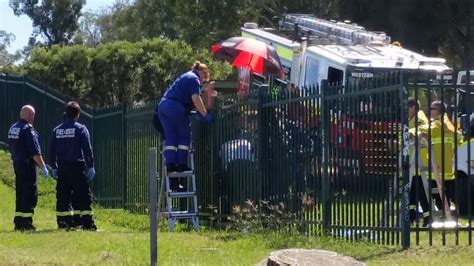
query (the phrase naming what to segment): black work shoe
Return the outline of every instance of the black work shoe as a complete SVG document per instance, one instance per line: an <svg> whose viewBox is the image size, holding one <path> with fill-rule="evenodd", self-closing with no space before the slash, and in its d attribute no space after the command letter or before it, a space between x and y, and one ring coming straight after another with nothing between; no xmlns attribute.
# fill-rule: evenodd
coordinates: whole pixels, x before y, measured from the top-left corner
<svg viewBox="0 0 474 266"><path fill-rule="evenodd" d="M175 172L177 172L177 166L175 165L166 165L166 170L168 175L169 174Z"/></svg>
<svg viewBox="0 0 474 266"><path fill-rule="evenodd" d="M186 186L180 183L178 186L177 191L178 192L186 192L187 190Z"/></svg>
<svg viewBox="0 0 474 266"><path fill-rule="evenodd" d="M178 179L174 178L170 178L169 182L170 190L173 191L177 191L179 188L180 184Z"/></svg>
<svg viewBox="0 0 474 266"><path fill-rule="evenodd" d="M428 227L431 223L431 218L429 215L428 217L424 217L423 220L422 228L423 227Z"/></svg>
<svg viewBox="0 0 474 266"><path fill-rule="evenodd" d="M37 230L35 226L31 224L27 224L23 225L15 225L14 231L25 232L33 232Z"/></svg>
<svg viewBox="0 0 474 266"><path fill-rule="evenodd" d="M185 164L178 164L177 167L177 171L183 173L193 173L193 170L190 168Z"/></svg>
<svg viewBox="0 0 474 266"><path fill-rule="evenodd" d="M58 222L58 229L63 230L69 231L74 230L75 230L75 226L66 222L62 221L60 222Z"/></svg>
<svg viewBox="0 0 474 266"><path fill-rule="evenodd" d="M83 230L88 231L97 231L97 228L95 224L91 224L93 225L83 225L82 228Z"/></svg>

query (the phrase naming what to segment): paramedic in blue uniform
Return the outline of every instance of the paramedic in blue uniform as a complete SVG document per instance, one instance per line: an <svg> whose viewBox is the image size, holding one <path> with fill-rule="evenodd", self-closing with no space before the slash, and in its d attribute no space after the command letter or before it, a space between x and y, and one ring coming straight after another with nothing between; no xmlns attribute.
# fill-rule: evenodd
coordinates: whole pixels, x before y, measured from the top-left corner
<svg viewBox="0 0 474 266"><path fill-rule="evenodd" d="M56 192L57 204L56 202L57 220L58 228L65 229L81 228L85 230L97 230L94 220L91 206L92 202L92 193L88 184L95 178L95 172L92 148L89 133L85 125L78 122L81 110L78 103L72 101L67 103L65 110L65 114L66 118L63 122L53 129L49 150L49 162L52 168L52 175L57 181ZM80 215L80 219L73 219L73 214L71 206L72 201L78 208L74 210L74 214Z"/></svg>
<svg viewBox="0 0 474 266"><path fill-rule="evenodd" d="M26 105L21 108L19 120L11 126L8 132L8 147L12 158L15 175L16 197L16 207L14 221L15 231L32 231L36 230L33 221L34 208L36 207L38 195L37 186L37 176L35 164L42 169L42 176L48 176L48 171L41 154L41 150L38 140L38 134L32 125L35 117L35 110L31 105Z"/></svg>
<svg viewBox="0 0 474 266"><path fill-rule="evenodd" d="M200 89L201 83L209 80L210 75L208 67L204 64L196 60L191 70L179 76L167 90L157 107L157 112L163 128L165 141L164 148L164 154L167 172L189 172L191 169L187 166L189 148L191 140L191 131L189 114L191 110L195 108L201 118L209 122L212 122L212 116L207 112L200 95ZM177 184L175 183L170 186L176 188Z"/></svg>

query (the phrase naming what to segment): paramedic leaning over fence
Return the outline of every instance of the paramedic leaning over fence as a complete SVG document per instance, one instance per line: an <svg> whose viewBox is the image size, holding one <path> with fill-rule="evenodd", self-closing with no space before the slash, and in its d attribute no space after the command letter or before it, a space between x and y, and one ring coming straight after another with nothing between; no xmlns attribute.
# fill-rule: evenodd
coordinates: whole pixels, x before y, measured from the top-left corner
<svg viewBox="0 0 474 266"><path fill-rule="evenodd" d="M431 147L433 156L429 156L432 167L431 176L431 183L433 188L437 186L436 182L437 174L443 182L443 185L447 201L449 205L453 198L454 194L454 181L455 177L454 164L454 153L456 129L449 119L446 113L446 106L440 101L434 101L431 105L430 109L431 113L431 122L427 125L420 126L419 130L424 138L429 140L428 135L428 131L431 131ZM442 201L438 193L434 197L437 208L441 210L443 209Z"/></svg>
<svg viewBox="0 0 474 266"><path fill-rule="evenodd" d="M19 120L11 126L8 132L8 147L12 158L15 175L16 199L16 207L14 221L15 231L32 231L36 230L33 221L34 208L36 207L38 195L37 186L37 177L35 164L41 168L43 176L48 176L48 171L42 157L40 146L38 140L38 134L32 125L35 117L35 110L31 105L26 105L22 107Z"/></svg>
<svg viewBox="0 0 474 266"><path fill-rule="evenodd" d="M200 96L200 86L202 82L209 80L210 75L208 67L196 60L191 70L179 76L167 90L157 107L159 118L163 127L165 137L164 154L167 172L188 172L190 170L187 164L188 158L188 153L191 139L191 131L189 115L191 110L195 108L200 115L208 122L212 122L212 117L207 111ZM171 185L176 187L176 184Z"/></svg>

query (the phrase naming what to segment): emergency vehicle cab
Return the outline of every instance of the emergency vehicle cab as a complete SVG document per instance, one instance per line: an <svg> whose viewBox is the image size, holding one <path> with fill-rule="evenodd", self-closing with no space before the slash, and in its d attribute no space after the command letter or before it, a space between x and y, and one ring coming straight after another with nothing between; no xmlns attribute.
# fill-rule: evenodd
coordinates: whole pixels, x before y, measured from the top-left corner
<svg viewBox="0 0 474 266"><path fill-rule="evenodd" d="M320 84L321 80L326 80L330 83L344 84L349 77L359 78L372 77L375 71L400 70L419 70L441 75L452 70L445 63L445 59L441 58L427 57L403 48L397 43L391 43L391 38L383 32L369 31L358 25L345 22L328 21L307 15L299 14L286 14L280 22L280 29L260 28L254 23L246 23L242 29L242 37L253 38L263 41L272 46L276 49L285 72L286 79L299 86Z"/></svg>

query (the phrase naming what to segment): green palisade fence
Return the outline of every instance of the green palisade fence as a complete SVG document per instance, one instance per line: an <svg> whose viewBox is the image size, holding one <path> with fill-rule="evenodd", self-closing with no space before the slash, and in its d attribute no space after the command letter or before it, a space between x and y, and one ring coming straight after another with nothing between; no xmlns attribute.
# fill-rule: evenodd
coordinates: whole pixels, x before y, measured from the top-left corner
<svg viewBox="0 0 474 266"><path fill-rule="evenodd" d="M206 216L215 211L222 222L233 212L233 207L250 200L259 205L262 201L285 205L286 211L293 214L289 223L308 235L327 234L351 240L366 239L375 243L410 246L410 230L415 232L417 245L419 233L428 232L431 244L435 233L431 228L410 227L407 214L409 185L407 156L400 158L406 140L401 134L407 123L407 95L416 95L425 110L435 98L452 105L455 93L468 94L474 91L472 86L446 86L432 81L424 82L408 80L399 72L382 72L368 78L346 77L346 84L330 84L324 80L322 84L296 88L281 80L256 76L251 77L249 94L219 93L212 111L216 121L211 124L193 120L192 129L200 214ZM93 187L97 202L107 208L121 208L140 213L146 212L149 204L148 148L157 147L160 151L163 143L151 123L156 102L133 107L121 106L91 110L84 106L80 121L88 126L92 136L97 174ZM69 99L45 85L24 77L0 75L0 143L5 143L9 126L18 119L20 106L31 103L37 110L35 126L41 136L40 143L46 155L51 130L62 120L64 105ZM472 243L472 196L462 205L468 214L459 221L469 225L454 229L457 243L461 238L460 231L468 231L468 243ZM456 182L456 186L471 195L472 172ZM159 178L161 174L161 154L158 158ZM442 231L444 245L447 231ZM463 200L457 195L456 202ZM452 112L456 118L456 107Z"/></svg>

